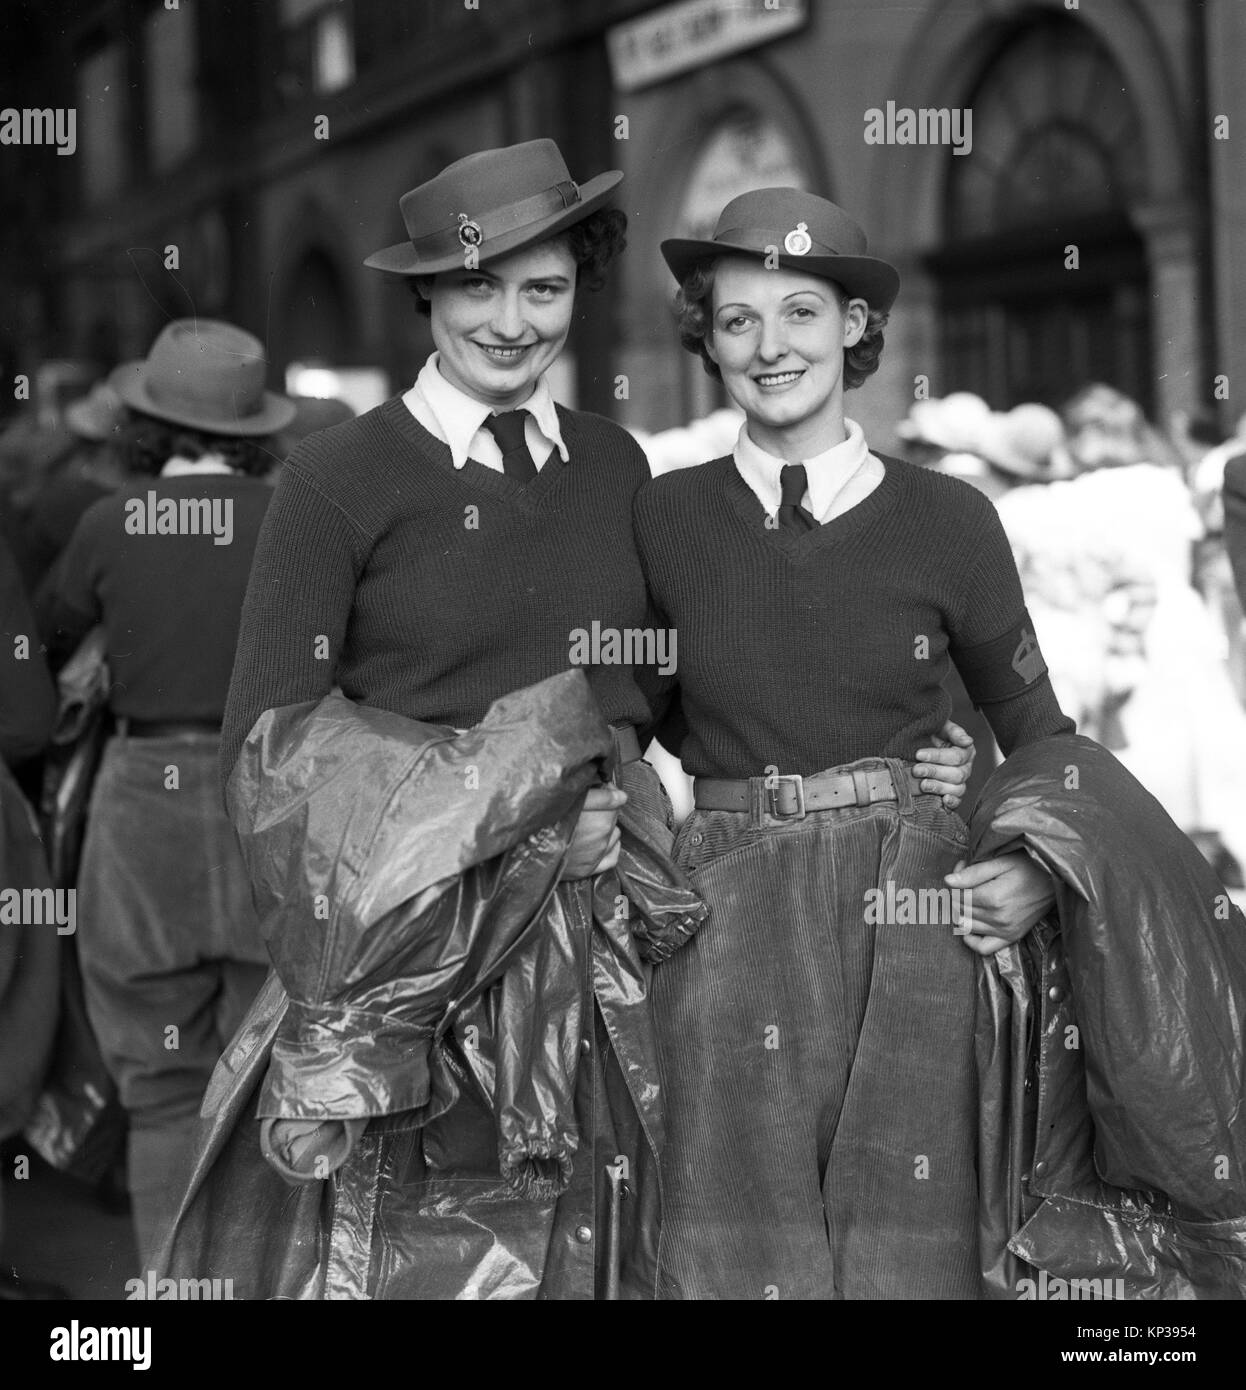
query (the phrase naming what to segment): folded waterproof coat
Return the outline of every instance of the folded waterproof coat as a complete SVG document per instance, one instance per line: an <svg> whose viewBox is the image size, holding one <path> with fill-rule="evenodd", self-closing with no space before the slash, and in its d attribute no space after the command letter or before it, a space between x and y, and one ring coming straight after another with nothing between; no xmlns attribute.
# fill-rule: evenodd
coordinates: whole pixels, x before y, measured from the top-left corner
<svg viewBox="0 0 1246 1390"><path fill-rule="evenodd" d="M602 1240L620 1293L645 1298L656 1290L659 1217L655 1171L663 1135L655 1047L649 1021L647 964L687 940L707 911L664 855L670 833L657 816L628 803L619 868L594 880L558 883L562 862L586 790L611 759L613 742L581 672L569 672L497 700L481 723L464 734L351 703L340 695L265 712L253 728L229 782L228 800L250 871L274 970L209 1084L190 1187L157 1264L170 1277L231 1277L236 1297L592 1297ZM339 1144L315 1183L291 1188L261 1154L259 1119L369 1121L360 1139ZM585 1057L596 1037L609 1057L594 1113L614 1115L608 1154L585 1129ZM607 1164L615 1180L609 1230L599 1230Z"/></svg>
<svg viewBox="0 0 1246 1390"><path fill-rule="evenodd" d="M1246 921L1197 849L1113 755L1087 738L1061 736L1014 751L985 787L970 826L973 858L982 859L1022 847L1052 873L1058 890L1055 914L1020 943L984 962L979 978L977 1053L981 1091L979 1159L983 1271L988 1295L997 1298L1246 1298Z"/></svg>

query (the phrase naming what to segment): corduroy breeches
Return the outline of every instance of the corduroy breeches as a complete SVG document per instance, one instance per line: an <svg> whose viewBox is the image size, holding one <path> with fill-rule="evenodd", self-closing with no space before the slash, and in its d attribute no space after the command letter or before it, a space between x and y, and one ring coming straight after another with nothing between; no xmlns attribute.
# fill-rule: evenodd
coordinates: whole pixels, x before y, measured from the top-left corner
<svg viewBox="0 0 1246 1390"><path fill-rule="evenodd" d="M941 881L965 852L965 824L934 796L909 794L900 762L887 760L901 788L899 801L809 813L804 819L776 822L764 812L695 811L680 831L675 855L713 911L695 940L655 970L653 994L661 1048L667 1122L662 1267L688 1298L931 1299L978 1297L975 1143L977 1112L973 1044L975 957L951 931L951 893ZM883 761L869 758L850 767L877 767Z"/></svg>

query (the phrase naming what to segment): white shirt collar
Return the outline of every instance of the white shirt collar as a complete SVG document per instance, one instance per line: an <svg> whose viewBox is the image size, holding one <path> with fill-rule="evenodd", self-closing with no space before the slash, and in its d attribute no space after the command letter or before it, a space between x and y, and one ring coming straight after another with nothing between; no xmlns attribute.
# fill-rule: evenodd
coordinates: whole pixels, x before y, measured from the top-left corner
<svg viewBox="0 0 1246 1390"><path fill-rule="evenodd" d="M823 521L850 479L859 472L863 479L881 480L885 472L883 464L869 452L861 425L845 417L846 440L820 454L800 461L806 466L808 485L803 504L818 521ZM776 513L781 501L780 471L788 461L769 454L752 441L745 422L741 427L733 455L738 471L770 515Z"/></svg>
<svg viewBox="0 0 1246 1390"><path fill-rule="evenodd" d="M439 353L433 352L418 373L415 384L435 418L451 451L453 467L461 469L471 455L473 440L493 411L491 407L474 399L449 382L439 371ZM543 374L538 380L531 395L518 408L530 413L541 433L558 452L564 463L568 461L568 452L562 437L557 411L546 378Z"/></svg>

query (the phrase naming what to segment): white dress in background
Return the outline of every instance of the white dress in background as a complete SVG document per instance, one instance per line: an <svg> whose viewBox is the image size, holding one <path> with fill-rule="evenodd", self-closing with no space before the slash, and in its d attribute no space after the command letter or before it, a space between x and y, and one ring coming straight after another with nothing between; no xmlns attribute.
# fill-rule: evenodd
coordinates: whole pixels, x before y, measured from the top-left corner
<svg viewBox="0 0 1246 1390"><path fill-rule="evenodd" d="M1170 469L1142 463L1093 471L1070 481L1015 489L996 503L1017 559L1029 607L1057 696L1084 733L1106 743L1187 833L1217 832L1227 849L1246 868L1246 717L1229 681L1224 637L1191 581L1191 546L1204 532L1186 484Z"/></svg>

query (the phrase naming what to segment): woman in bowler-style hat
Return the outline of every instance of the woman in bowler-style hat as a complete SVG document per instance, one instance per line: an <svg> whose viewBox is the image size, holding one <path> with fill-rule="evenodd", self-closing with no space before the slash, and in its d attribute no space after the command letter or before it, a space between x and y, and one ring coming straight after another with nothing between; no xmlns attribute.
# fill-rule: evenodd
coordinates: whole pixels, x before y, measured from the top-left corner
<svg viewBox="0 0 1246 1390"><path fill-rule="evenodd" d="M221 724L252 555L272 490L263 479L271 464L270 438L294 418L293 403L266 389L267 355L258 338L228 323L191 318L168 323L145 357L118 367L109 382L124 407L116 443L129 482L85 511L51 575L43 625L53 655L67 656L95 624L103 626L113 727L92 793L79 877L77 939L89 1015L130 1120L128 1173L138 1251L146 1266L178 1197L202 1095L217 1060L264 978L267 960L236 835L220 803L218 775Z"/></svg>
<svg viewBox="0 0 1246 1390"><path fill-rule="evenodd" d="M669 1117L664 1173L664 1261L686 1296L744 1298L954 1298L978 1296L974 1065L974 958L1021 938L1055 898L1046 874L1018 854L959 870L966 853L966 825L912 772L915 753L944 724L950 703L941 681L953 661L1004 750L1072 728L1052 695L1006 538L991 504L968 485L874 452L844 409L844 394L876 371L899 274L868 252L864 232L842 208L809 193L778 187L743 194L725 206L710 240L666 240L661 250L679 285L680 335L746 414L733 454L648 482L636 498L636 537L659 619L681 634L677 696L659 736L695 778L695 809L678 834L674 855L712 910L702 931L655 975L653 995ZM926 922L914 909L921 901L947 910L943 921ZM971 908L947 888L972 889Z"/></svg>

